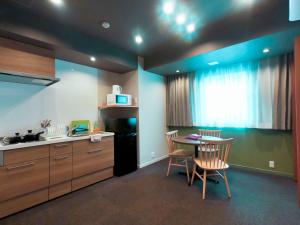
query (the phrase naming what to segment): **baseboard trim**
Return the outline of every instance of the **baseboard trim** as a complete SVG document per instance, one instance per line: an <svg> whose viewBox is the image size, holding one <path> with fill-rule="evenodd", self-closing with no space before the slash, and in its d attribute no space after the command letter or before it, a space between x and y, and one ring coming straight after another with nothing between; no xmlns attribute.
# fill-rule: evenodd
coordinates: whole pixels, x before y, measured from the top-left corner
<svg viewBox="0 0 300 225"><path fill-rule="evenodd" d="M293 178L294 176L293 174L289 173L282 172L280 171L270 170L258 168L245 166L237 164L231 164L229 165L235 168L246 169L244 170L259 172L268 174L272 174L281 176Z"/></svg>
<svg viewBox="0 0 300 225"><path fill-rule="evenodd" d="M150 165L165 159L168 158L168 155L163 156L158 158L156 158L150 161L139 164L139 168L143 168Z"/></svg>

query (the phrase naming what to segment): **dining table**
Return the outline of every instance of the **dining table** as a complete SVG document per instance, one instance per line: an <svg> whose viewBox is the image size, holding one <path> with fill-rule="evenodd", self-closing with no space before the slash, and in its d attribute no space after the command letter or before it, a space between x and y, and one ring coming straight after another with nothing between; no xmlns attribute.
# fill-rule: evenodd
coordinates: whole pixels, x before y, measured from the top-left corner
<svg viewBox="0 0 300 225"><path fill-rule="evenodd" d="M204 145L205 143L205 141L215 141L213 140L219 141L225 140L223 138L211 136L202 136L201 138L194 140L196 139L189 139L188 137L189 135L186 136L179 136L172 138L172 141L178 144L188 145L192 145L194 146L195 156L197 159L198 155L198 150L200 145Z"/></svg>
<svg viewBox="0 0 300 225"><path fill-rule="evenodd" d="M199 154L199 146L201 145L205 145L205 141L220 141L224 140L223 138L212 136L203 136L198 139L193 139L187 138L191 135L186 135L188 136L179 136L172 138L172 141L175 143L185 145L190 145L194 146L195 156L195 158L197 158ZM218 181L212 178L207 177L207 180L215 183L219 183ZM187 174L183 173L181 173L185 175Z"/></svg>

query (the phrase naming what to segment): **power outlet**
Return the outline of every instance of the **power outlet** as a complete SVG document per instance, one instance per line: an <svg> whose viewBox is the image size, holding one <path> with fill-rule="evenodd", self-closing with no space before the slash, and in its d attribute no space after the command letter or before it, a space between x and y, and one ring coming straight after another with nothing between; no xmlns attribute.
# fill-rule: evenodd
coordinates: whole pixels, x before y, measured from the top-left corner
<svg viewBox="0 0 300 225"><path fill-rule="evenodd" d="M269 167L271 168L275 168L275 162L273 161L269 161Z"/></svg>
<svg viewBox="0 0 300 225"><path fill-rule="evenodd" d="M151 152L151 157L154 158L155 156L155 152Z"/></svg>

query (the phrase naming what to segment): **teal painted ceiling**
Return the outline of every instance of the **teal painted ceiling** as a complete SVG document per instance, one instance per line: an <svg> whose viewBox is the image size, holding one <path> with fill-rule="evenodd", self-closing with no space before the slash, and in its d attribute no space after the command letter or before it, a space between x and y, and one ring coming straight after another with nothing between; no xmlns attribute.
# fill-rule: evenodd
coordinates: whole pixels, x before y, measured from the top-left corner
<svg viewBox="0 0 300 225"><path fill-rule="evenodd" d="M171 75L176 73L175 70L180 70L180 73L183 73L210 68L213 67L208 65L208 63L217 61L219 64L214 66L219 66L231 64L274 56L293 51L295 37L300 36L300 27L296 27L285 31L275 33L250 40L213 51L191 57L184 58L180 60L160 66L153 68L149 69L149 71L159 74L164 75ZM262 50L266 48L270 49L270 53L264 54Z"/></svg>

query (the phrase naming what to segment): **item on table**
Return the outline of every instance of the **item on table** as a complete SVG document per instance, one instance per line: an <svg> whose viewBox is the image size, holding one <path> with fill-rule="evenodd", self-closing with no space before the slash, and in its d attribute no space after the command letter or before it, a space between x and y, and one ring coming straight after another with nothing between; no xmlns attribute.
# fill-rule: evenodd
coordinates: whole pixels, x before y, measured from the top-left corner
<svg viewBox="0 0 300 225"><path fill-rule="evenodd" d="M191 134L186 137L188 139L194 140L198 140L202 138L202 136L198 134Z"/></svg>

